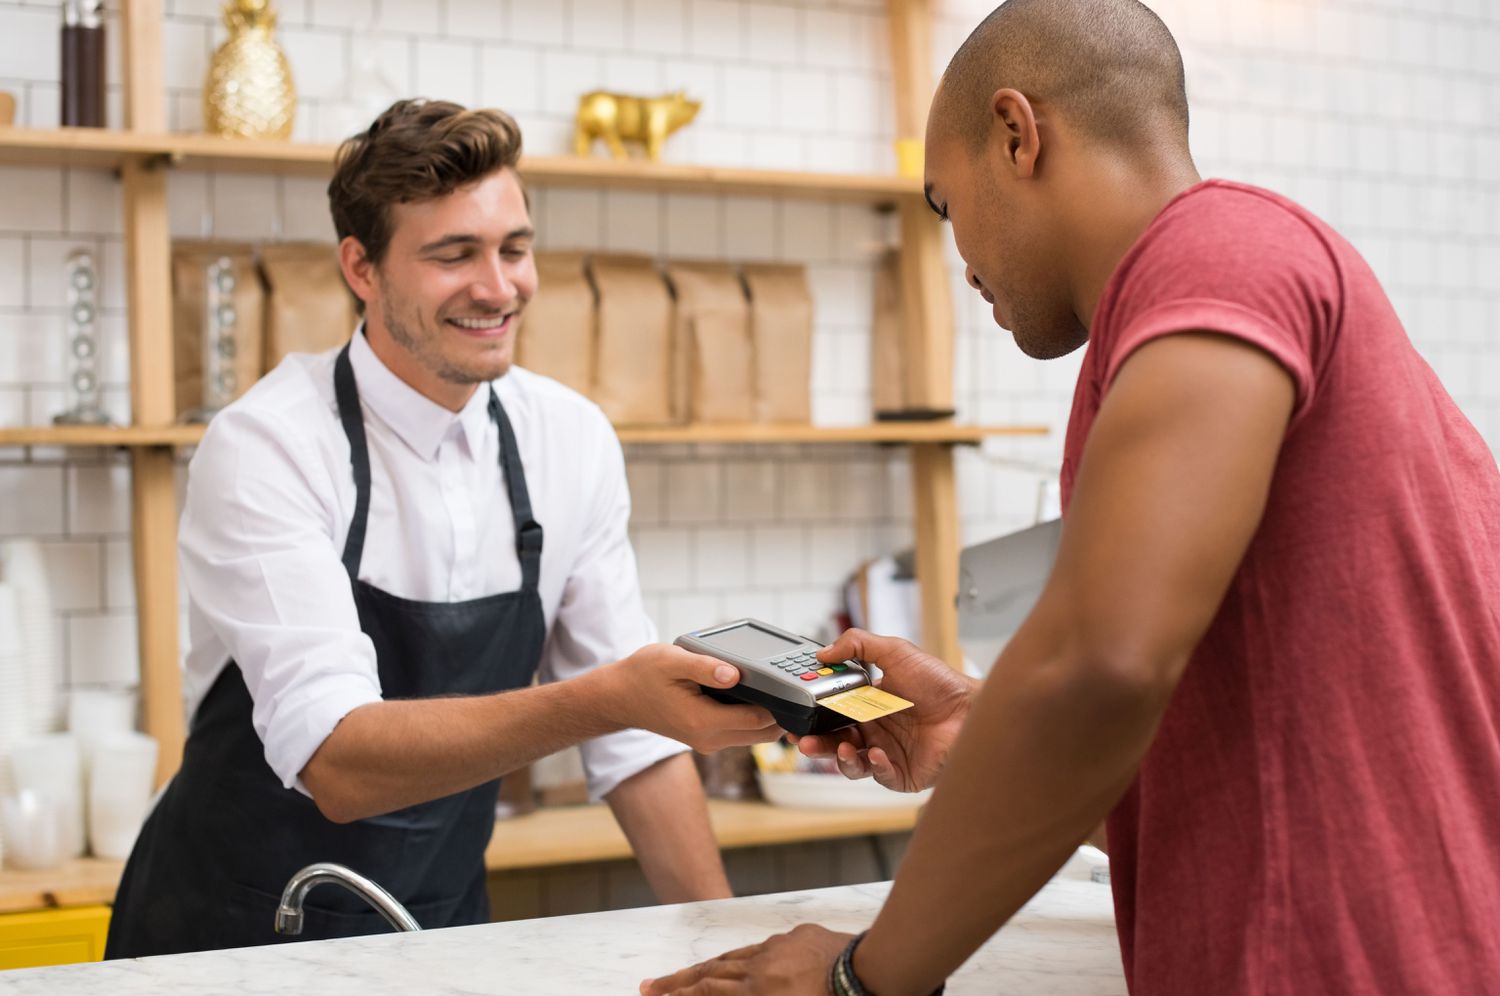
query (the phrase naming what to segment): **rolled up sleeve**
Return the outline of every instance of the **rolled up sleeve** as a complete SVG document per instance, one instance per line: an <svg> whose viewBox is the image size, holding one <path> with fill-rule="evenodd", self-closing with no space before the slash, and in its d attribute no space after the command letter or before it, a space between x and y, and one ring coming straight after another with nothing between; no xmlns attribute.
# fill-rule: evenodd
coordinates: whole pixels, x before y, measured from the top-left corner
<svg viewBox="0 0 1500 996"><path fill-rule="evenodd" d="M192 461L179 539L182 570L197 621L209 626L242 673L252 701L252 724L263 745L266 762L284 786L308 793L297 776L342 718L355 708L382 699L374 646L360 628L349 579L337 551L337 487L329 477L328 460L318 460L312 446L296 428L262 412L246 412L231 408L216 416Z"/></svg>
<svg viewBox="0 0 1500 996"><path fill-rule="evenodd" d="M596 501L590 523L566 583L538 675L542 682L563 680L624 657L657 639L656 629L644 610L636 560L628 537L630 500L621 447L602 413ZM664 759L689 750L685 744L646 731L630 729L585 741L580 746L590 797L595 802L605 797L623 781Z"/></svg>

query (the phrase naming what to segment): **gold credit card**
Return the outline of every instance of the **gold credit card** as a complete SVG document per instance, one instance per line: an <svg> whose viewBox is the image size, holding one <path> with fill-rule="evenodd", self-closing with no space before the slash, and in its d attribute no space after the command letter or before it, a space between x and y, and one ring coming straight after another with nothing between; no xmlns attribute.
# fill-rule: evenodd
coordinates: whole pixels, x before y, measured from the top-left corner
<svg viewBox="0 0 1500 996"><path fill-rule="evenodd" d="M818 703L860 723L868 722L910 708L913 703L873 686L863 686L819 699Z"/></svg>

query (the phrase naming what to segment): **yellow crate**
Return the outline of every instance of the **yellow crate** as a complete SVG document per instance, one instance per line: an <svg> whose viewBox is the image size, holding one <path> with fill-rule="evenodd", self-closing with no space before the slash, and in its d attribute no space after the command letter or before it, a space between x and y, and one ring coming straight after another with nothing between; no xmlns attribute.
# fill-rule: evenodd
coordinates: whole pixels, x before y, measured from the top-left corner
<svg viewBox="0 0 1500 996"><path fill-rule="evenodd" d="M111 909L103 904L14 914L0 915L0 970L40 967L102 960Z"/></svg>

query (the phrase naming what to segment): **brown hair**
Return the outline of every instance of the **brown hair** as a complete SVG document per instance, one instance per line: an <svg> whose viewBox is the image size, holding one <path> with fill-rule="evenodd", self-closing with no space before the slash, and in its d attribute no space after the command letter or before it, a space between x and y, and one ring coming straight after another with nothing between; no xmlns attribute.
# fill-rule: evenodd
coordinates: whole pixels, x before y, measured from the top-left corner
<svg viewBox="0 0 1500 996"><path fill-rule="evenodd" d="M502 169L517 167L522 145L520 129L510 115L495 109L469 110L453 102L416 99L398 101L377 117L367 130L344 141L336 153L334 174L327 190L337 239L353 236L361 243L369 261L379 264L391 240L390 205L435 199Z"/></svg>

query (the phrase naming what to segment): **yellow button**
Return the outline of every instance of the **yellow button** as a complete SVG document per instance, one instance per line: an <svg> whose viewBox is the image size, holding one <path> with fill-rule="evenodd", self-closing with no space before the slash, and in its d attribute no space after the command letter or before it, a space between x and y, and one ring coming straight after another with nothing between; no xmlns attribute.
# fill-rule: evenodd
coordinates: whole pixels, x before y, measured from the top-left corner
<svg viewBox="0 0 1500 996"><path fill-rule="evenodd" d="M820 669L816 672L820 675L829 675L834 673L833 669L825 667Z"/></svg>

